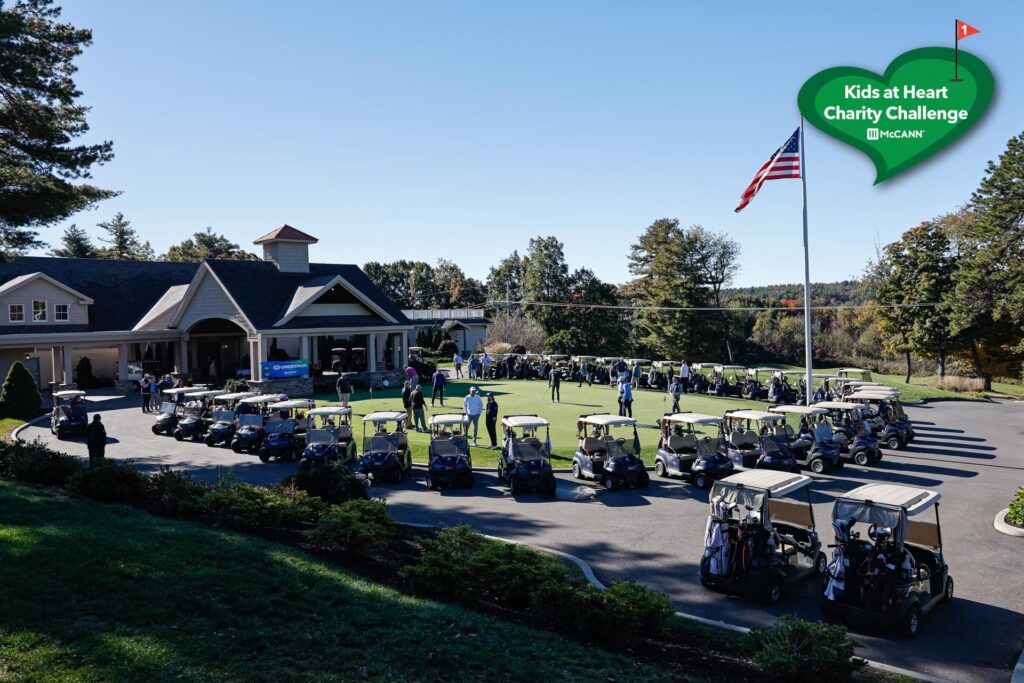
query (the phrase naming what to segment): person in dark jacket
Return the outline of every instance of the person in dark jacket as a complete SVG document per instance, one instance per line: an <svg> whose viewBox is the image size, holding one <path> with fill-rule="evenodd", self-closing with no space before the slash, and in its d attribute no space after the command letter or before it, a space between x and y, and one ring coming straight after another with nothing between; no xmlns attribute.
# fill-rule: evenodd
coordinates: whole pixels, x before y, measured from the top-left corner
<svg viewBox="0 0 1024 683"><path fill-rule="evenodd" d="M488 393L485 409L485 424L490 440L490 449L498 449L497 439L498 404L492 393Z"/></svg>
<svg viewBox="0 0 1024 683"><path fill-rule="evenodd" d="M411 394L410 398L414 419L414 428L417 432L421 431L421 424L423 432L428 431L428 427L425 418L424 409L425 411L425 399L423 395L421 385L416 385Z"/></svg>
<svg viewBox="0 0 1024 683"><path fill-rule="evenodd" d="M443 372L439 368L433 376L432 380L433 388L431 402L431 406L434 406L435 400L439 398L442 406L444 406L444 393L446 382L446 378Z"/></svg>
<svg viewBox="0 0 1024 683"><path fill-rule="evenodd" d="M408 418L407 424L412 426L413 420L412 401L411 396L413 392L411 380L406 380L403 385L401 396L403 407L407 414Z"/></svg>
<svg viewBox="0 0 1024 683"><path fill-rule="evenodd" d="M104 459L107 434L103 425L99 414L94 414L93 419L86 429L86 439L90 465L94 465L96 461Z"/></svg>
<svg viewBox="0 0 1024 683"><path fill-rule="evenodd" d="M352 393L352 386L346 378L344 374L340 374L336 383L336 387L339 403L343 406L347 407Z"/></svg>
<svg viewBox="0 0 1024 683"><path fill-rule="evenodd" d="M560 402L560 392L561 374L557 368L552 368L549 374L549 386L551 389L551 402Z"/></svg>

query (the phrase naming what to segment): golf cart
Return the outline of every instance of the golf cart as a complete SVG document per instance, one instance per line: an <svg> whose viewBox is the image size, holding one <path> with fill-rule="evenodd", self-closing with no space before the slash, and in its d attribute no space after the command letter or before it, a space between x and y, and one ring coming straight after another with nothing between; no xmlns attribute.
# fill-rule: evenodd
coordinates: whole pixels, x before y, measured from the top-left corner
<svg viewBox="0 0 1024 683"><path fill-rule="evenodd" d="M347 445L339 442L339 434L337 429L323 428L314 428L306 431L305 446L302 452L298 471L304 472L309 471L316 467L322 467L328 463L335 463L346 464L355 462L355 452L354 443L350 440Z"/></svg>
<svg viewBox="0 0 1024 683"><path fill-rule="evenodd" d="M794 472L799 472L799 465L789 447L789 437L786 431L783 416L779 414L755 410L734 410L725 412L723 426L723 441L726 454L735 465L748 469L758 468Z"/></svg>
<svg viewBox="0 0 1024 683"><path fill-rule="evenodd" d="M792 426L784 423L785 430L789 440L789 448L800 466L818 474L842 468L840 450L835 440L831 426L826 419L828 409L816 406L782 405L769 407L769 411L784 416L799 416L800 430L794 435Z"/></svg>
<svg viewBox="0 0 1024 683"><path fill-rule="evenodd" d="M599 481L606 489L613 490L627 486L645 488L649 485L650 478L640 457L640 446L635 419L607 414L580 415L577 425L578 447L573 457L572 472L575 479L589 479ZM632 428L632 440L612 437L611 432L612 428Z"/></svg>
<svg viewBox="0 0 1024 683"><path fill-rule="evenodd" d="M804 404L805 380L805 372L801 370L775 370L768 391L767 401L777 405L792 404Z"/></svg>
<svg viewBox="0 0 1024 683"><path fill-rule="evenodd" d="M428 488L432 490L440 488L455 486L470 488L473 482L472 462L468 442L466 438L466 429L469 419L466 414L432 414L428 422L431 434L428 452L428 466L426 481Z"/></svg>
<svg viewBox="0 0 1024 683"><path fill-rule="evenodd" d="M503 444L498 466L498 478L510 487L513 496L526 491L536 491L548 496L554 496L556 489L556 482L551 465L548 459L550 455L550 424L548 420L534 415L511 415L502 418ZM546 440L542 443L536 434L541 428L545 429Z"/></svg>
<svg viewBox="0 0 1024 683"><path fill-rule="evenodd" d="M726 396L740 396L742 383L743 381L737 374L746 370L743 366L715 364L713 368L709 385L705 392L709 395Z"/></svg>
<svg viewBox="0 0 1024 683"><path fill-rule="evenodd" d="M872 417L880 421L881 429L879 441L891 450L898 450L904 448L914 436L908 420L901 420L893 406L894 401L898 401L898 394L890 392L877 392L857 391L844 398L845 402L863 405L872 412Z"/></svg>
<svg viewBox="0 0 1024 683"><path fill-rule="evenodd" d="M236 453L246 452L252 454L259 451L266 433L264 427L264 416L259 413L252 413L244 414L236 411L236 429L231 442L231 450Z"/></svg>
<svg viewBox="0 0 1024 683"><path fill-rule="evenodd" d="M264 436L258 451L258 456L261 462L267 463L272 459L290 462L298 459L302 452L296 434L294 420L277 418L268 420L264 426Z"/></svg>
<svg viewBox="0 0 1024 683"><path fill-rule="evenodd" d="M772 377L773 369L769 368L747 368L745 374L745 379L740 390L740 395L743 399L761 401L767 400L768 390L763 381L762 378L766 380Z"/></svg>
<svg viewBox="0 0 1024 683"><path fill-rule="evenodd" d="M836 498L832 515L836 538L832 560L828 566L826 587L821 600L822 611L848 622L898 628L905 637L913 637L918 631L920 618L940 602L950 602L955 588L944 557L938 510L939 494L933 491L892 484L866 484ZM868 538L864 540L854 526L858 523L866 525ZM934 507L934 523L929 513Z"/></svg>
<svg viewBox="0 0 1024 683"><path fill-rule="evenodd" d="M322 429L332 432L336 437L338 449L349 454L350 459L355 459L357 452L351 422L352 408L342 406L322 406L310 410L306 413L307 423L307 430Z"/></svg>
<svg viewBox="0 0 1024 683"><path fill-rule="evenodd" d="M229 446L233 440L236 427L234 406L242 399L257 395L252 392L234 392L213 397L213 415L212 422L207 429L204 441L210 447L217 445Z"/></svg>
<svg viewBox="0 0 1024 683"><path fill-rule="evenodd" d="M867 382L872 382L872 376L871 371L859 368L842 368L835 371L837 377L864 381Z"/></svg>
<svg viewBox="0 0 1024 683"><path fill-rule="evenodd" d="M775 605L781 600L786 585L813 575L824 575L827 565L827 559L816 530L810 494L811 477L801 474L770 471L745 471L715 482L709 497L710 512L705 533L704 552L700 562L700 582L707 588L736 595L763 596L769 604Z"/></svg>
<svg viewBox="0 0 1024 683"><path fill-rule="evenodd" d="M79 390L63 390L52 393L53 407L51 415L51 431L59 439L63 439L72 434L85 435L88 424L88 414L87 405L85 400L86 392Z"/></svg>
<svg viewBox="0 0 1024 683"><path fill-rule="evenodd" d="M645 367L651 364L651 359L634 358L626 359L629 370L632 374L634 382L634 389L641 388L655 388L650 386L648 373L644 371ZM637 367L639 367L640 372L637 375Z"/></svg>
<svg viewBox="0 0 1024 683"><path fill-rule="evenodd" d="M708 375L712 373L715 363L698 363L691 364L690 369L690 393L700 394L701 393L708 393L708 388L711 383Z"/></svg>
<svg viewBox="0 0 1024 683"><path fill-rule="evenodd" d="M403 411L378 411L363 417L363 449L359 467L362 472L372 477L375 482L388 480L399 483L412 468L411 453L408 445L407 426L407 413ZM388 431L388 423L394 423L393 431ZM367 434L367 425L372 426L372 433Z"/></svg>
<svg viewBox="0 0 1024 683"><path fill-rule="evenodd" d="M228 393L222 390L205 389L186 393L180 396L185 403L185 412L178 420L173 432L174 437L178 442L187 439L197 441L203 438L212 421L211 401L214 397Z"/></svg>
<svg viewBox="0 0 1024 683"><path fill-rule="evenodd" d="M316 407L315 401L311 399L290 399L268 404L269 419L283 419L293 423L295 433L301 435L305 433L309 422L307 415L301 411L308 412Z"/></svg>
<svg viewBox="0 0 1024 683"><path fill-rule="evenodd" d="M722 418L687 412L666 415L658 421L661 433L654 466L657 476L666 478L679 477L686 479L701 489L706 489L715 481L733 473L735 465L720 449L722 425ZM714 435L700 434L701 428L714 430Z"/></svg>
<svg viewBox="0 0 1024 683"><path fill-rule="evenodd" d="M874 436L872 424L864 415L864 409L860 404L838 401L822 401L813 406L829 410L829 417L843 459L864 466L875 464L881 460L882 456L877 440Z"/></svg>
<svg viewBox="0 0 1024 683"><path fill-rule="evenodd" d="M187 412L185 405L182 401L182 395L198 390L194 387L178 387L164 390L162 394L164 398L151 429L154 434L172 435L177 426L178 422Z"/></svg>

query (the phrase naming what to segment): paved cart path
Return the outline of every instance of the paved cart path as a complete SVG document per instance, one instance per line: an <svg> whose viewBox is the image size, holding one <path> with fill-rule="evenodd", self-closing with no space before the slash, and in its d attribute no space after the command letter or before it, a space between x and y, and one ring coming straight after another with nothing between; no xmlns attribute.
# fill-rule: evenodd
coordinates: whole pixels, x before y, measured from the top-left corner
<svg viewBox="0 0 1024 683"><path fill-rule="evenodd" d="M886 633L858 633L863 657L957 681L1008 680L1024 637L1024 541L996 533L991 521L1024 480L1024 453L1019 446L1024 429L1024 402L987 403L954 401L907 408L919 435L909 450L895 454L886 450L882 468L870 469L848 465L839 477L820 476L815 487L815 513L823 538L831 542L830 513L833 496L865 483L883 481L932 488L943 494L940 509L943 537L957 595L951 606L940 605L924 619L919 636L913 642ZM589 562L601 579L632 578L669 595L681 611L745 626L768 623L777 615L792 611L807 619L820 619L817 585L809 581L791 590L778 608L710 592L699 586L697 568L707 510L707 494L682 483L654 479L649 490L607 493L560 476L557 500L546 501L530 495L513 499L490 473L477 473L477 485L469 491L428 492L419 470L413 480L397 487L377 486L373 494L384 497L399 521L432 524L468 523L484 533L533 543L574 554ZM163 465L188 468L199 478L214 479L218 468L229 468L239 479L259 483L276 482L295 469L295 464L261 464L257 458L150 434L151 419L127 400L113 398L95 402L115 443L108 445L108 457L131 459L140 467L153 470ZM84 444L74 441L56 442L46 427L30 426L21 437L42 439L68 452L85 456Z"/></svg>

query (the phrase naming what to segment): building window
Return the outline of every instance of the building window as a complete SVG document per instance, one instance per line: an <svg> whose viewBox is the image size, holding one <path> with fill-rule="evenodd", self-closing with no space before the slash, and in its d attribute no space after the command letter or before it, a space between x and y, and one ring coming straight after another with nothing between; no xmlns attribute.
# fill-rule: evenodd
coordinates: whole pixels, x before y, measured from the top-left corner
<svg viewBox="0 0 1024 683"><path fill-rule="evenodd" d="M47 302L44 300L35 300L32 302L33 320L35 322L43 322L47 321Z"/></svg>
<svg viewBox="0 0 1024 683"><path fill-rule="evenodd" d="M69 321L69 304L55 304L55 321Z"/></svg>
<svg viewBox="0 0 1024 683"><path fill-rule="evenodd" d="M24 322L24 308L22 304L10 304L9 309L9 318L10 322Z"/></svg>

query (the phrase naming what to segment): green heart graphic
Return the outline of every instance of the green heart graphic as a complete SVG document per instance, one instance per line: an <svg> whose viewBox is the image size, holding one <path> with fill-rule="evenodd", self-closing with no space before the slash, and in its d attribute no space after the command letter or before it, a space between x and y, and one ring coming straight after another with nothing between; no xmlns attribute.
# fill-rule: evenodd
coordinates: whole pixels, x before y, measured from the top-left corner
<svg viewBox="0 0 1024 683"><path fill-rule="evenodd" d="M936 153L957 139L980 119L990 103L994 89L993 74L982 61L969 53L959 52L958 80L954 80L954 49L930 47L908 51L891 62L883 76L856 67L835 67L817 73L804 84L798 95L798 106L804 117L819 130L866 153L873 161L877 172L875 184L890 178Z"/></svg>

